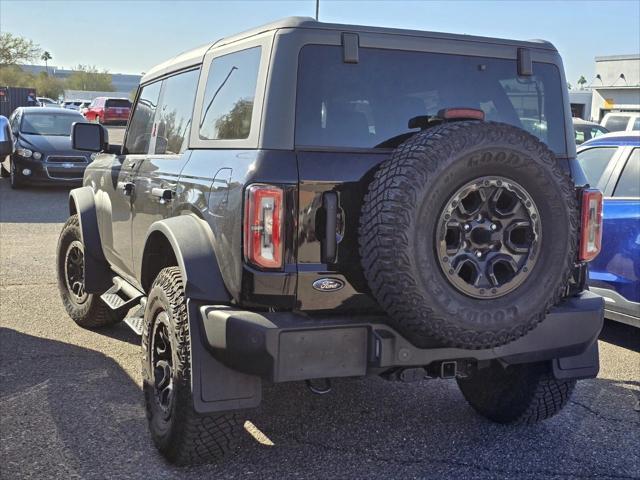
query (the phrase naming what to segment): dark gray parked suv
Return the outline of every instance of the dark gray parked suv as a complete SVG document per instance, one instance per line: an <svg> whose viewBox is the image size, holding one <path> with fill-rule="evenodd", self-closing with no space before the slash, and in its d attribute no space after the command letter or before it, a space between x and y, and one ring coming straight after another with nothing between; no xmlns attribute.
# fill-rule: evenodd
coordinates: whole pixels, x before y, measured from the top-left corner
<svg viewBox="0 0 640 480"><path fill-rule="evenodd" d="M597 338L602 325L602 300L585 290L587 262L599 253L601 194L589 188L577 162L565 79L559 54L551 44L324 23L291 17L183 54L151 70L141 80L122 146L109 145L105 129L98 124L76 124L72 135L75 148L101 152L85 172L83 187L70 192L70 215L58 244L59 287L68 313L82 327L99 328L124 320L142 335L144 391L152 438L168 460L180 463L217 459L230 449L246 411L260 404L262 382L307 381L312 392L327 391L331 378L376 375L399 382L454 377L468 402L481 414L499 423L531 423L551 417L565 405L578 379L594 377L598 371Z"/></svg>

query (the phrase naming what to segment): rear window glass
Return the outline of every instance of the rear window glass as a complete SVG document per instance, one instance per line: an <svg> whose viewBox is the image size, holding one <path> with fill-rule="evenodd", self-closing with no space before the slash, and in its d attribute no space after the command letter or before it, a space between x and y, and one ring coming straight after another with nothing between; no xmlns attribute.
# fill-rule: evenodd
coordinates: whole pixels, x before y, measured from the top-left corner
<svg viewBox="0 0 640 480"><path fill-rule="evenodd" d="M597 186L609 162L617 150L617 147L598 147L596 148L592 148L579 152L577 156L579 162L584 172L588 182L593 187Z"/></svg>
<svg viewBox="0 0 640 480"><path fill-rule="evenodd" d="M130 100L124 99L109 99L107 100L106 101L106 108L130 108L131 104Z"/></svg>
<svg viewBox="0 0 640 480"><path fill-rule="evenodd" d="M206 140L225 139L244 139L249 136L261 54L261 47L255 47L249 49L214 58L211 65L204 96L203 108L199 128L199 137Z"/></svg>
<svg viewBox="0 0 640 480"><path fill-rule="evenodd" d="M604 126L611 132L620 131L625 131L629 121L629 117L623 116L610 116L606 121Z"/></svg>
<svg viewBox="0 0 640 480"><path fill-rule="evenodd" d="M414 116L435 115L440 109L458 107L482 109L487 120L509 123L529 131L548 144L553 151L563 154L566 149L562 91L559 71L553 64L534 63L534 76L518 78L515 60L403 51L361 48L357 65L342 62L342 46L309 45L300 50L296 118L296 145L301 146L373 148L395 136L408 132L408 121Z"/></svg>
<svg viewBox="0 0 640 480"><path fill-rule="evenodd" d="M614 193L614 197L630 197L635 198L640 197L640 148L635 148L627 161L616 186Z"/></svg>

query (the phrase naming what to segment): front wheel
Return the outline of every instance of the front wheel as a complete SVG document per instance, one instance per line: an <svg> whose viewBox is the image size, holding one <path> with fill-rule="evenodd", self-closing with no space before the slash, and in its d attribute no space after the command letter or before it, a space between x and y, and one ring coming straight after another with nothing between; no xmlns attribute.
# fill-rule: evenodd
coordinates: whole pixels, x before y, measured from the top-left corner
<svg viewBox="0 0 640 480"><path fill-rule="evenodd" d="M238 416L230 413L224 414L201 415L194 411L191 390L190 335L184 286L179 267L169 267L161 270L152 286L145 311L142 342L143 354L143 386L147 416L153 440L159 450L169 461L179 464L191 464L219 460L231 450L240 432Z"/></svg>
<svg viewBox="0 0 640 480"><path fill-rule="evenodd" d="M19 189L23 187L23 181L20 177L16 166L14 161L10 159L10 169L9 171L10 185L12 189Z"/></svg>
<svg viewBox="0 0 640 480"><path fill-rule="evenodd" d="M4 162L2 161L0 161L0 177L2 178L6 178L10 177L10 171L4 166Z"/></svg>
<svg viewBox="0 0 640 480"><path fill-rule="evenodd" d="M64 306L68 314L79 326L90 329L108 326L118 322L123 319L114 314L100 298L99 295L86 292L84 281L84 264L85 250L81 235L78 214L70 216L63 228L59 238L57 249L57 262L58 286Z"/></svg>
<svg viewBox="0 0 640 480"><path fill-rule="evenodd" d="M567 404L576 384L576 379L558 380L553 376L548 362L504 366L494 361L489 367L480 369L469 377L457 379L460 390L467 401L478 413L495 422L505 424L533 424L554 416Z"/></svg>

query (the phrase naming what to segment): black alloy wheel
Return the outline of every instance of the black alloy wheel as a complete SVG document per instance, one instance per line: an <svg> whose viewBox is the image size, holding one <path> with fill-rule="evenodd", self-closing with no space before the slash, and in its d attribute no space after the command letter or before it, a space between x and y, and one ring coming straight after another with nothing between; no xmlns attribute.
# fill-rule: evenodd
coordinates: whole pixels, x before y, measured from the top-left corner
<svg viewBox="0 0 640 480"><path fill-rule="evenodd" d="M540 215L532 198L521 185L510 179L498 176L491 176L476 179L467 183L456 191L445 204L440 214L435 242L440 266L449 282L461 292L474 298L493 299L503 296L516 288L526 280L536 262L542 234Z"/></svg>
<svg viewBox="0 0 640 480"><path fill-rule="evenodd" d="M85 290L84 281L84 248L82 242L75 240L70 243L66 253L64 265L65 269L65 280L67 289L70 294L71 299L78 305L80 305L87 301L88 295Z"/></svg>
<svg viewBox="0 0 640 480"><path fill-rule="evenodd" d="M160 311L155 320L153 325L151 352L151 364L153 371L153 378L154 398L165 420L170 417L173 397L174 385L174 370L173 351L170 338L170 325L169 318L166 311Z"/></svg>

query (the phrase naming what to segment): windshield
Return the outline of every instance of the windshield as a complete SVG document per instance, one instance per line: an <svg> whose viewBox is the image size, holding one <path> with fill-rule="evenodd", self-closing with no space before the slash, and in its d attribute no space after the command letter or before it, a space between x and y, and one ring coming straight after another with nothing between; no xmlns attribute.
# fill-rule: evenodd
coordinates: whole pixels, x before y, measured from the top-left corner
<svg viewBox="0 0 640 480"><path fill-rule="evenodd" d="M360 48L358 64L343 63L341 46L307 45L301 50L299 63L296 120L296 145L301 146L372 148L385 145L385 141L409 131L408 121L415 116L434 115L443 108L463 107L483 109L486 120L508 123L523 128L547 143L554 152L562 154L566 151L565 124L560 73L554 64L534 63L533 76L519 77L515 60L407 51Z"/></svg>
<svg viewBox="0 0 640 480"><path fill-rule="evenodd" d="M83 122L84 118L80 115L27 113L23 117L21 125L21 132L25 134L40 135L67 136L71 134L72 123Z"/></svg>

